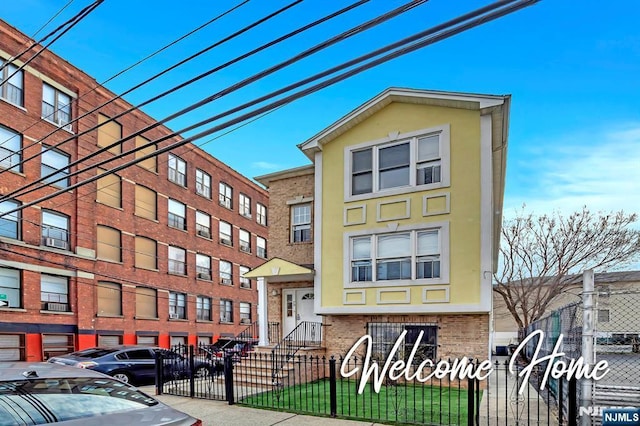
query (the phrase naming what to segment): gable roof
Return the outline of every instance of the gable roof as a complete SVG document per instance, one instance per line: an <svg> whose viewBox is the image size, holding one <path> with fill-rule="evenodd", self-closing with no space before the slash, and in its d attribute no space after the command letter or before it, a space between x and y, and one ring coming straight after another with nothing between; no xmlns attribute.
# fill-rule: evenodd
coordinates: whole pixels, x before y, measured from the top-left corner
<svg viewBox="0 0 640 426"><path fill-rule="evenodd" d="M243 275L244 277L254 279L263 277L272 282L283 281L305 280L312 279L314 272L313 270L308 268L276 257L271 259Z"/></svg>

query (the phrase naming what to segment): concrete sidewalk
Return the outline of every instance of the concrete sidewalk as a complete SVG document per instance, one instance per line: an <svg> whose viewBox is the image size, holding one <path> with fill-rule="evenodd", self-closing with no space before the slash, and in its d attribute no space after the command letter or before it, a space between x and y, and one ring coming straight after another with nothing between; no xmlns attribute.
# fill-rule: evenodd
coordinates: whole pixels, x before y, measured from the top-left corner
<svg viewBox="0 0 640 426"><path fill-rule="evenodd" d="M318 426L327 424L336 426L340 425L349 426L365 426L378 425L374 423L303 415L285 412L251 408L235 405L230 405L226 402L169 395L155 395L155 386L143 386L138 389L172 407L202 420L203 425L238 426L287 425L303 425Z"/></svg>

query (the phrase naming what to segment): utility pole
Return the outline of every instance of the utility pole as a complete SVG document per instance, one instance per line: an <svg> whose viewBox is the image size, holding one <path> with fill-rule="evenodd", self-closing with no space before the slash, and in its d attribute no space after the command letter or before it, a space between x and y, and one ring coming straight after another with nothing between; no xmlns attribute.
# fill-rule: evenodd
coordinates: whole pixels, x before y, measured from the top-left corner
<svg viewBox="0 0 640 426"><path fill-rule="evenodd" d="M594 338L595 332L595 323L594 282L594 271L590 269L583 272L583 290L582 294L583 302L583 319L582 342L582 355L585 365L589 370L594 366L595 362ZM591 407L593 403L593 382L591 379L581 378L581 397L580 406L586 408ZM580 426L592 426L592 418L588 415L582 415L580 418Z"/></svg>

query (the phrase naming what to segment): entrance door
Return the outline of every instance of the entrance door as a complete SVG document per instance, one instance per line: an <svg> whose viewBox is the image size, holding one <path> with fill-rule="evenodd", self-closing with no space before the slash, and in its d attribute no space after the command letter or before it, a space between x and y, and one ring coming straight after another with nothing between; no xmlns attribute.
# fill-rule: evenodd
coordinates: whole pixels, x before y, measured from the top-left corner
<svg viewBox="0 0 640 426"><path fill-rule="evenodd" d="M286 337L290 332L294 330L297 325L304 321L318 323L322 323L322 317L314 313L314 293L313 288L305 288L303 289L287 289L283 290L283 337ZM317 330L309 330L304 334L307 334L306 338L311 340L315 339L319 340L319 326Z"/></svg>

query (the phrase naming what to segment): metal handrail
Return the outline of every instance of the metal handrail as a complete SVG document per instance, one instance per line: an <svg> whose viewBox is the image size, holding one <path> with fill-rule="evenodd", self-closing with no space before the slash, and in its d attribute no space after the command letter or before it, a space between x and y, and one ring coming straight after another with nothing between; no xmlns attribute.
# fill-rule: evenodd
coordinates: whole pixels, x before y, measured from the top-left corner
<svg viewBox="0 0 640 426"><path fill-rule="evenodd" d="M277 384L277 375L302 347L315 346L320 346L322 341L322 323L318 322L302 321L280 342L272 349L272 375L273 383Z"/></svg>

